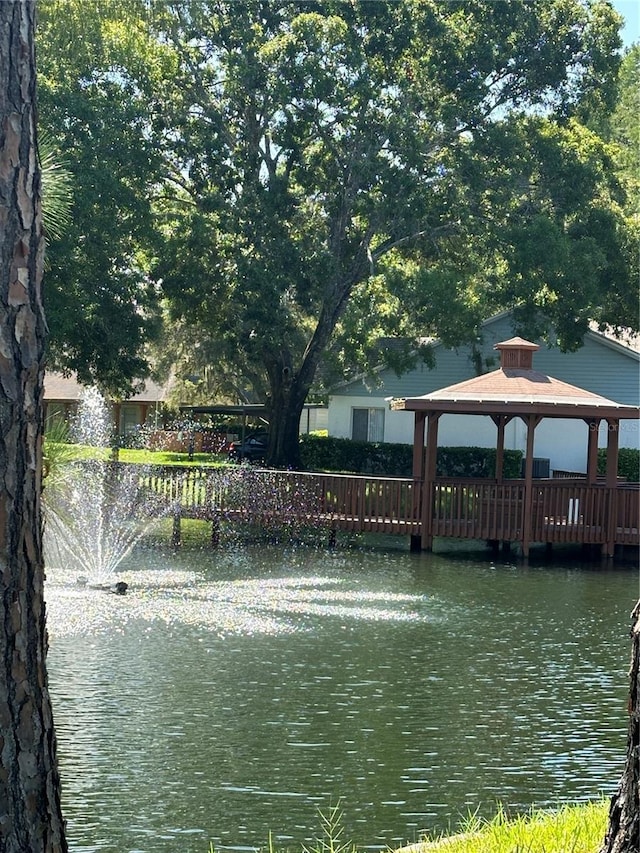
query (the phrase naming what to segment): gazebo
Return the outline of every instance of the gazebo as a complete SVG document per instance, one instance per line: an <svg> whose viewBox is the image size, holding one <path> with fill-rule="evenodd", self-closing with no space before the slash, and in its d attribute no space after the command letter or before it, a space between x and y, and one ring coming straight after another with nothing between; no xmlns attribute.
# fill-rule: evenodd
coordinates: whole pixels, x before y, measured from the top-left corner
<svg viewBox="0 0 640 853"><path fill-rule="evenodd" d="M413 463L414 489L421 494L421 535L412 539L412 547L430 551L434 536L482 539L498 542L519 542L524 556L528 556L531 543L573 542L601 546L605 555L613 556L616 544L639 544L639 485L620 483L617 475L620 420L640 418L640 406L623 405L533 370L533 355L540 347L517 336L494 346L501 354L501 367L494 371L420 397L394 401L393 408L415 412ZM439 418L444 414L489 416L496 425L496 467L493 479L467 479L438 477L436 469ZM569 478L534 478L534 440L536 427L546 418L583 420L588 426L586 475ZM521 418L527 428L523 479L505 479L503 475L505 428L513 418ZM603 421L607 425L606 476L599 478L597 472L598 432Z"/></svg>

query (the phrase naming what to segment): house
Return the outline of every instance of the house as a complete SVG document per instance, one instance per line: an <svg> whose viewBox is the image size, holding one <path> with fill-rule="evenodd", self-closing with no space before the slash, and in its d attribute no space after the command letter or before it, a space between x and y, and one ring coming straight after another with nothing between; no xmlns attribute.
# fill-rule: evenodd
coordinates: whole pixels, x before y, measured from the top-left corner
<svg viewBox="0 0 640 853"><path fill-rule="evenodd" d="M139 427L145 424L149 424L156 428L162 428L163 424L162 415L167 389L150 380L146 379L141 390L125 400L110 401L113 418L113 424L119 436L124 437L136 432ZM59 373L49 371L45 373L44 386L45 423L57 420L71 421L77 410L83 395L87 393L87 387L79 383L75 375L66 376Z"/></svg>
<svg viewBox="0 0 640 853"><path fill-rule="evenodd" d="M436 340L432 345L435 361L434 369L422 364L399 378L390 368L378 368L373 378L359 377L334 388L329 398L328 415L328 435L362 440L413 443L413 422L410 412L391 410L390 401L394 398L418 397L472 378L475 374L470 346L449 350ZM544 374L623 404L640 405L640 346L636 338L623 342L591 329L585 336L583 348L569 354L543 345L536 355L536 368ZM537 476L554 470L585 472L587 468L586 452L588 425L576 420L554 419L542 423L536 432L534 454L537 460ZM439 445L495 447L495 424L489 419L443 415L439 431ZM514 335L511 313L505 312L486 321L482 328L482 339L478 345L488 370L496 367L494 345ZM506 426L505 448L526 451L526 428L521 419L515 418ZM620 425L619 447L639 447L638 420L623 420ZM599 431L599 447L607 447L606 424Z"/></svg>
<svg viewBox="0 0 640 853"><path fill-rule="evenodd" d="M192 429L182 427L177 431L165 431L165 406L168 396L168 386L161 386L149 379L145 379L141 389L125 400L108 400L113 416L113 427L124 445L128 436L136 435L140 427L145 426L149 428L148 438L154 449L160 448L178 452L186 452L190 447L198 452L216 452L231 441L240 438L243 430L238 430L227 436L218 436L211 433L205 439L205 433L197 428L191 435ZM88 388L79 383L75 375L65 375L50 371L45 373L44 388L45 424L58 420L71 423ZM200 415L221 415L235 417L238 423L247 424L247 417L251 416L259 422L266 409L265 405L249 405L189 406L180 406L180 413L196 419ZM327 406L318 404L305 404L300 422L300 434L327 429Z"/></svg>

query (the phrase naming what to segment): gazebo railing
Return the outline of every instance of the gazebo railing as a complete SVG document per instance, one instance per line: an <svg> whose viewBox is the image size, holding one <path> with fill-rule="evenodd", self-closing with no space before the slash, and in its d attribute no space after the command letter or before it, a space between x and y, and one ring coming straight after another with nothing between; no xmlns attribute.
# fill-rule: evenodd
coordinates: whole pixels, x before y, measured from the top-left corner
<svg viewBox="0 0 640 853"><path fill-rule="evenodd" d="M609 541L611 512L616 508L613 504L616 490L609 488L603 484L587 485L584 481L573 481L564 479L559 482L537 482L533 484L531 540L549 542L570 542L592 544Z"/></svg>
<svg viewBox="0 0 640 853"><path fill-rule="evenodd" d="M617 523L614 541L618 544L638 546L640 533L640 484L626 484L618 487L616 491L617 509L616 515Z"/></svg>
<svg viewBox="0 0 640 853"><path fill-rule="evenodd" d="M433 484L433 509L431 535L478 539L517 539L521 536L524 507L524 484L520 480L500 484L482 479L461 481L452 479L440 479Z"/></svg>
<svg viewBox="0 0 640 853"><path fill-rule="evenodd" d="M601 482L590 486L583 480L537 480L532 483L528 540L533 542L597 544L601 543L638 544L640 518L640 487L631 484L612 489ZM439 478L432 486L432 517L425 519L433 536L515 541L521 540L525 533L525 482L519 479L499 484L485 480L452 480Z"/></svg>

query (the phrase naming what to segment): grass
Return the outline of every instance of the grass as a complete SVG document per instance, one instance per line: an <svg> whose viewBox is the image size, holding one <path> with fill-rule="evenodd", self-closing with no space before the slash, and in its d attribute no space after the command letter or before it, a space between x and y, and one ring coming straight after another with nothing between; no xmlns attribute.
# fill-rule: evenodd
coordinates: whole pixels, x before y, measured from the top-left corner
<svg viewBox="0 0 640 853"><path fill-rule="evenodd" d="M222 455L217 456L210 453L193 453L190 459L189 454L166 451L153 451L141 449L128 449L124 448L119 450L119 461L127 463L153 465L175 465L217 467L227 464L226 456Z"/></svg>
<svg viewBox="0 0 640 853"><path fill-rule="evenodd" d="M194 453L191 458L185 453L122 448L118 452L118 460L125 463L151 465L173 465L217 467L226 464L226 457L214 455L210 453ZM52 456L63 455L65 461L73 461L94 459L106 461L112 459L112 452L110 448L64 443L46 438L45 443L45 453Z"/></svg>
<svg viewBox="0 0 640 853"><path fill-rule="evenodd" d="M502 807L492 820L484 820L473 814L461 823L457 834L424 840L407 848L402 848L398 853L479 853L599 853L605 834L608 811L608 800L583 804L565 805L554 811L534 810L523 816L509 818ZM339 804L330 808L327 813L319 812L321 833L313 846L301 846L302 853L357 853L357 846L344 839L342 811ZM270 836L265 853L277 853ZM211 842L208 853L216 853Z"/></svg>
<svg viewBox="0 0 640 853"><path fill-rule="evenodd" d="M438 852L445 853L598 853L605 835L608 811L608 801L603 801L577 805L566 805L555 811L533 811L526 815L510 819L502 808L492 820L484 820L473 815L463 822L457 835L437 838L414 846L416 853Z"/></svg>

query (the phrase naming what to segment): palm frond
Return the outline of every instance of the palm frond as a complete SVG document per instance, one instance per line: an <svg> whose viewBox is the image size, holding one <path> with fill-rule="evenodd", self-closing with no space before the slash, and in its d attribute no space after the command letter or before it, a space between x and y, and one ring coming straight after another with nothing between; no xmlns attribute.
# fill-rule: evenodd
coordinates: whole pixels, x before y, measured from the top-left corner
<svg viewBox="0 0 640 853"><path fill-rule="evenodd" d="M51 137L47 134L41 134L38 147L42 179L42 191L43 221L47 242L59 239L71 218L71 212L73 197L73 183L71 174L64 164L63 160Z"/></svg>

